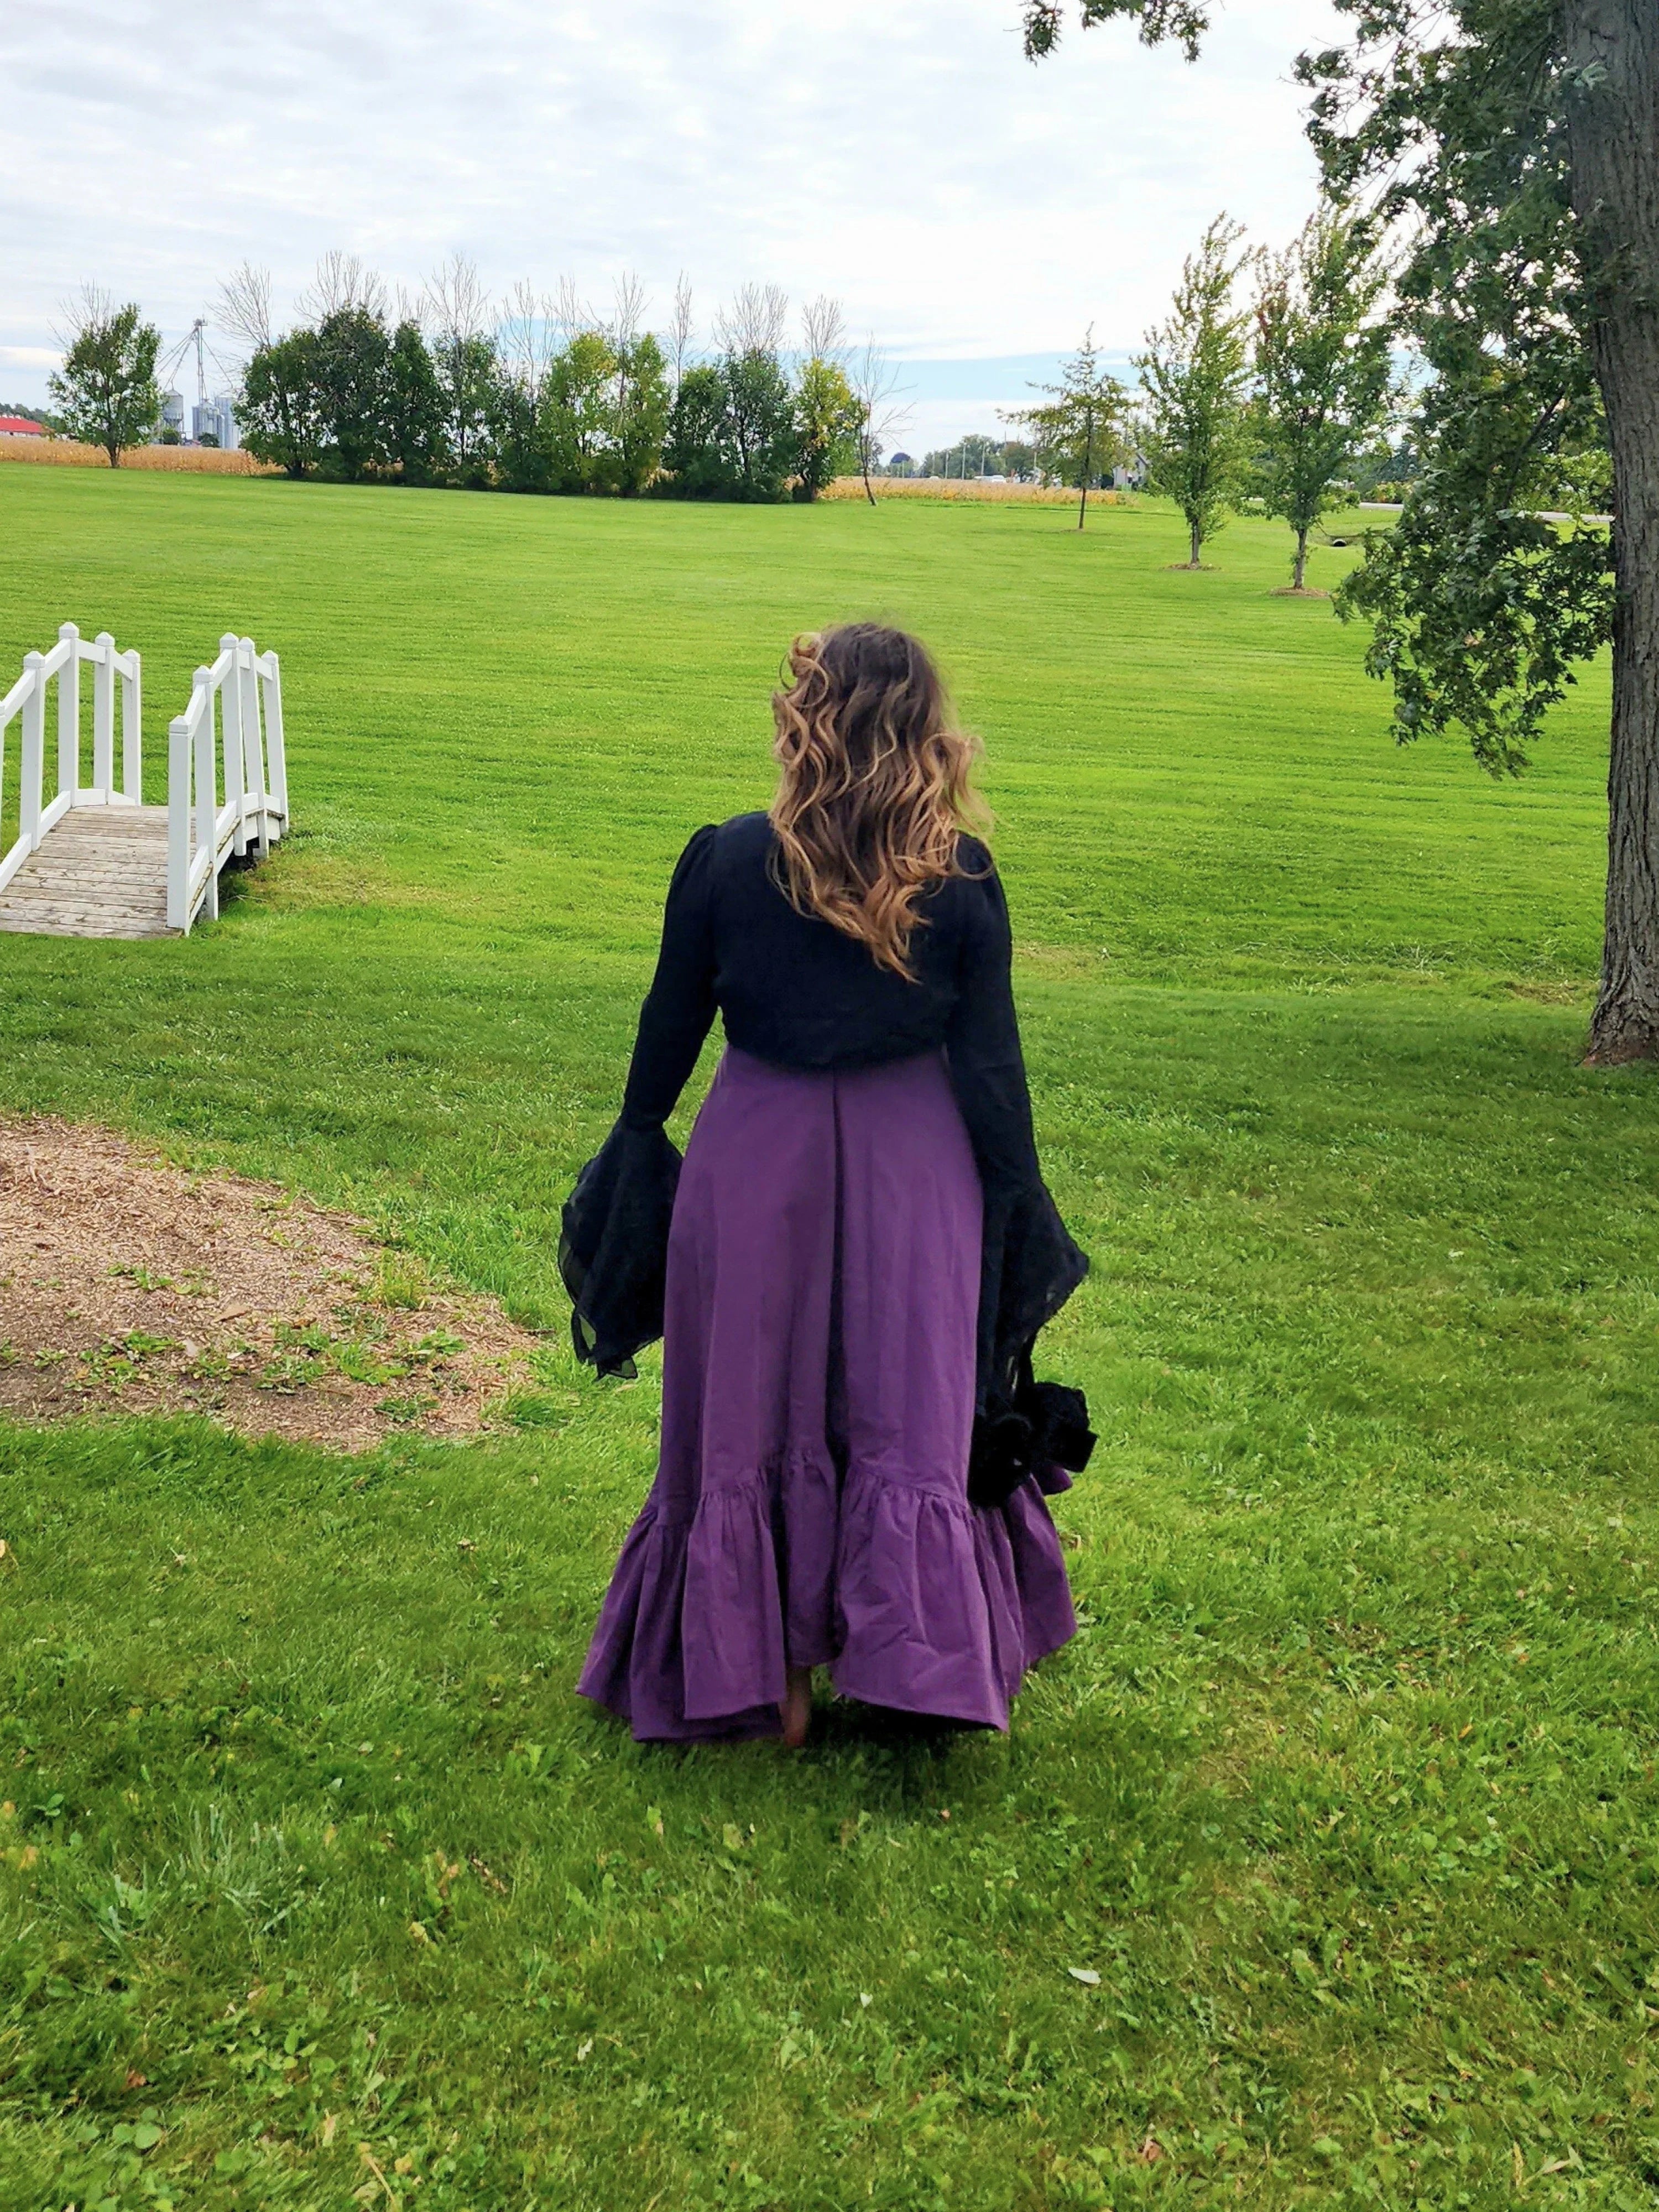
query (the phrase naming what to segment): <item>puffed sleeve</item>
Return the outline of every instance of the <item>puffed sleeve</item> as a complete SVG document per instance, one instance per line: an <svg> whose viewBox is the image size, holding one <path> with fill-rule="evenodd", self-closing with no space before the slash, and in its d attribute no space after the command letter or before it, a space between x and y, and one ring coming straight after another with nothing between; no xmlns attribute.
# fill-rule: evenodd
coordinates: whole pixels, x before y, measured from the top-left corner
<svg viewBox="0 0 1659 2212"><path fill-rule="evenodd" d="M604 1374L633 1375L636 1352L662 1335L668 1234L682 1158L663 1128L694 1068L715 1012L713 937L713 826L698 830L682 854L669 887L657 970L641 1012L621 1114L600 1152L583 1168L562 1212L558 1264L573 1304L572 1333L576 1356Z"/></svg>
<svg viewBox="0 0 1659 2212"><path fill-rule="evenodd" d="M1037 1334L1063 1306L1087 1271L1087 1260L1068 1233L1041 1175L1012 985L1012 936L1003 887L984 856L983 869L964 885L964 927L957 973L957 997L945 1046L951 1079L980 1170L984 1207L978 1338L978 1389L969 1491L975 1504L1000 1504L1029 1475L1051 1486L1065 1486L1054 1468L1080 1471L1094 1444L1081 1392L1033 1380L1032 1357Z"/></svg>

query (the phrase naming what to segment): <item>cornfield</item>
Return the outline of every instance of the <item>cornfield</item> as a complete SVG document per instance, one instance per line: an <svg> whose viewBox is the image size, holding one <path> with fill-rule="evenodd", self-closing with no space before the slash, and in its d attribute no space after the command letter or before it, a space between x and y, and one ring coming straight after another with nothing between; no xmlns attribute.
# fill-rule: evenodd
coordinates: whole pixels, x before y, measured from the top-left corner
<svg viewBox="0 0 1659 2212"><path fill-rule="evenodd" d="M263 464L244 451L187 447L145 446L125 450L120 464L124 469L250 476L281 473L270 465ZM108 468L108 459L102 448L65 439L13 437L0 440L0 460L36 463L50 465Z"/></svg>
<svg viewBox="0 0 1659 2212"><path fill-rule="evenodd" d="M1080 495L1076 489L971 477L961 479L877 477L871 479L876 499L907 499L944 503L1028 503L1075 507ZM863 500L866 495L862 477L854 476L834 479L820 495L826 500ZM1090 504L1122 505L1133 503L1125 494L1109 490L1090 492Z"/></svg>

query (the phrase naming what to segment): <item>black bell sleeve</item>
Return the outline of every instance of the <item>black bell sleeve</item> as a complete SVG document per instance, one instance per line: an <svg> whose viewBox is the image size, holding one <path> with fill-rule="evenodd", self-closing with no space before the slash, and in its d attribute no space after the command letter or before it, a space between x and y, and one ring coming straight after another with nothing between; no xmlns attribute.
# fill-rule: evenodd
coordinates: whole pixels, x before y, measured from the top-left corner
<svg viewBox="0 0 1659 2212"><path fill-rule="evenodd" d="M1037 1334L1062 1308L1087 1271L1087 1259L1069 1236L1041 1176L1012 985L1012 936L1003 887L993 871L974 881L973 920L965 936L958 975L958 997L946 1040L951 1080L979 1166L984 1203L976 1403L969 1493L976 1505L1000 1505L1027 1475L1044 1476L1055 1465L1078 1473L1086 1463L1094 1443L1082 1393L1033 1379L1032 1354Z"/></svg>
<svg viewBox="0 0 1659 2212"><path fill-rule="evenodd" d="M601 1151L582 1170L562 1213L558 1264L573 1304L572 1333L576 1356L604 1374L632 1376L635 1353L662 1335L668 1234L682 1158L663 1127L695 1066L715 1014L710 872L713 825L696 832L679 860L667 895L660 951L653 982L642 1008L621 1115Z"/></svg>

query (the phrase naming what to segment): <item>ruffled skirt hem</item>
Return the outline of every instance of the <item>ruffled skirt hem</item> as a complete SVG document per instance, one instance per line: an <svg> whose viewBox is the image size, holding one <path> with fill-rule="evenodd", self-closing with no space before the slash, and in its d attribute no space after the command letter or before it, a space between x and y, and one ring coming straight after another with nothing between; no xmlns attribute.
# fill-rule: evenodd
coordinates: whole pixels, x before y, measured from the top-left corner
<svg viewBox="0 0 1659 2212"><path fill-rule="evenodd" d="M776 1735L788 1665L827 1665L836 1692L876 1707L1003 1732L1025 1672L1069 1639L1076 1626L1060 1543L1039 1482L1029 1478L1000 1508L975 1509L963 1497L868 1469L852 1469L837 1500L827 1471L801 1466L708 1486L690 1517L673 1517L652 1498L623 1543L578 1692L620 1717L641 1741L693 1741Z"/></svg>

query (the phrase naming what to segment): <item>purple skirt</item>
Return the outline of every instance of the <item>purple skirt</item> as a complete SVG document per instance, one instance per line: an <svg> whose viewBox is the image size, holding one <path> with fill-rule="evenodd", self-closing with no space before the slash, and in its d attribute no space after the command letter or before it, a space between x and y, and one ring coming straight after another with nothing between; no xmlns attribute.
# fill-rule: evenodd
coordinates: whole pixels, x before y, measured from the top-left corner
<svg viewBox="0 0 1659 2212"><path fill-rule="evenodd" d="M1076 1622L1059 1541L1038 1482L1029 1479L1000 1509L970 1506L966 1480L975 1401L981 1201L978 1172L941 1059L934 1054L848 1073L792 1073L728 1049L694 1127L674 1206L667 1266L661 1454L653 1489L623 1547L578 1688L629 1722L637 1739L680 1741L778 1733L787 1665L826 1665L840 1693L882 1707L1002 1729L1025 1670L1073 1635Z"/></svg>

